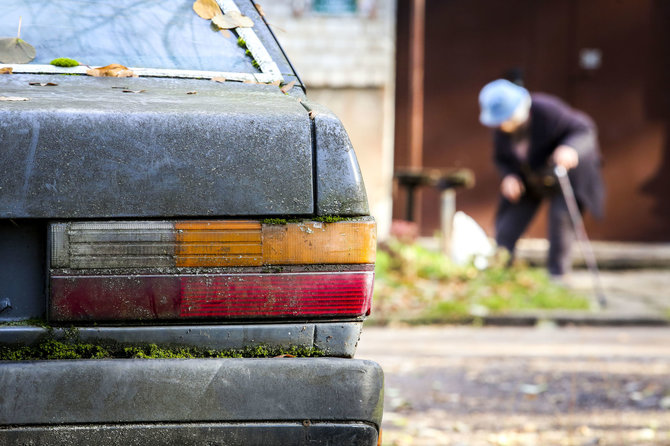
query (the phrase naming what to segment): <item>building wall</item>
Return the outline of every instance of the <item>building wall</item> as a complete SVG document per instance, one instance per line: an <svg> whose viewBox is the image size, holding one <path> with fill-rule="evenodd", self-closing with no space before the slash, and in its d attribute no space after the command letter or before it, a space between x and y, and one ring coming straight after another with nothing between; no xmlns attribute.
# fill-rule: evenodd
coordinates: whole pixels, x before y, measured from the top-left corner
<svg viewBox="0 0 670 446"><path fill-rule="evenodd" d="M383 239L390 230L392 203L391 197L393 158L395 35L395 0L359 0L357 13L332 15L315 13L309 0L272 0L261 3L267 20L307 88L308 97L328 107L338 115L347 130L358 157L370 202L371 212L377 220L379 237Z"/></svg>
<svg viewBox="0 0 670 446"><path fill-rule="evenodd" d="M526 86L532 91L542 91L557 95L593 117L598 126L604 161L603 171L607 189L606 218L602 221L587 220L587 229L593 238L609 240L670 241L670 205L668 191L670 187L670 110L667 89L670 42L670 2L663 0L548 0L541 2L534 0L467 0L458 1L426 0L424 167L469 167L475 171L477 184L473 189L457 193L457 207L474 217L491 235L498 198L499 177L492 163L491 134L478 123L478 91L488 82L515 68L523 70ZM407 76L404 68L407 64L407 26L400 23L408 20L405 11L410 0L401 0L398 7L398 64L396 162L398 166L407 158ZM421 196L420 226L423 234L430 235L439 227L438 193L427 189ZM526 235L542 237L546 235L545 211L540 213ZM592 49L601 52L601 64L588 69L579 55ZM403 211L402 196L398 194L393 213L400 218Z"/></svg>

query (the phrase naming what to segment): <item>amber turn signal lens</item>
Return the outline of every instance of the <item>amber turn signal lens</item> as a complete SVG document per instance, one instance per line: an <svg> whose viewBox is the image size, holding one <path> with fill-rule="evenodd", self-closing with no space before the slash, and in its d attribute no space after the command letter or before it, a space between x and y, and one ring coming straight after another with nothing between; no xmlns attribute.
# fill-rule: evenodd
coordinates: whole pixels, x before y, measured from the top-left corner
<svg viewBox="0 0 670 446"><path fill-rule="evenodd" d="M375 262L376 252L376 226L374 221L343 221L335 223L327 223L308 221L300 223L291 223L284 225L263 225L263 260L265 264L371 264Z"/></svg>
<svg viewBox="0 0 670 446"><path fill-rule="evenodd" d="M175 259L177 267L213 267L236 266L259 266L263 264L261 243L262 239L260 222L255 221L190 221L176 223L176 240Z"/></svg>
<svg viewBox="0 0 670 446"><path fill-rule="evenodd" d="M154 268L187 267L194 268L245 267L269 265L352 264L374 264L376 251L376 225L372 218L361 218L331 223L309 221L281 224L263 224L259 221L243 220L214 220L163 222L144 221L128 222L85 222L55 223L51 225L51 268L83 269Z"/></svg>

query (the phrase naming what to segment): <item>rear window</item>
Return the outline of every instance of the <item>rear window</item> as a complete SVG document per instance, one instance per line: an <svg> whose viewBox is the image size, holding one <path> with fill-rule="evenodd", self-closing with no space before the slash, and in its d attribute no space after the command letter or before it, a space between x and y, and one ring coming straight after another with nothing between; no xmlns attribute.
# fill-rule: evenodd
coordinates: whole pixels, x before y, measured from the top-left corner
<svg viewBox="0 0 670 446"><path fill-rule="evenodd" d="M259 73L258 69L253 66L253 58L245 54L246 48L239 46L235 34L230 33L227 38L207 20L201 18L192 10L193 0L114 0L110 1L90 0L2 0L2 19L0 23L0 37L15 37L21 19L21 38L35 47L36 57L30 64L48 64L53 59L63 57L71 58L90 66L103 66L114 63L132 67L200 71L213 71L239 73Z"/></svg>

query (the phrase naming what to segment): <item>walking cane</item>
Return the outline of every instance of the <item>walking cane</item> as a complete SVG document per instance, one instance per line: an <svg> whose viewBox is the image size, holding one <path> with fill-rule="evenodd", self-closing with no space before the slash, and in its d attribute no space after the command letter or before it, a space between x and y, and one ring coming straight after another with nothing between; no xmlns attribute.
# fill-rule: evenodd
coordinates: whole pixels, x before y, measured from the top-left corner
<svg viewBox="0 0 670 446"><path fill-rule="evenodd" d="M554 167L554 172L557 177L563 196L565 200L582 255L592 275L594 291L600 308L606 308L607 302L600 278L599 271L594 253L586 232L582 217L577 204L573 189L570 182L566 169L562 166L558 165Z"/></svg>

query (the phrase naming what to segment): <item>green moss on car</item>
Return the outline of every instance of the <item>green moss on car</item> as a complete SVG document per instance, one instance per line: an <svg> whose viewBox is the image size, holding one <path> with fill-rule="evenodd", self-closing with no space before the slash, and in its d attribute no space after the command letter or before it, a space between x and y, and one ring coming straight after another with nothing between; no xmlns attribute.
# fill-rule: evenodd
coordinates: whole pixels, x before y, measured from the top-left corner
<svg viewBox="0 0 670 446"><path fill-rule="evenodd" d="M64 67L73 67L78 66L81 64L79 62L73 59L69 58L56 58L51 61L50 64L55 66Z"/></svg>
<svg viewBox="0 0 670 446"><path fill-rule="evenodd" d="M18 361L23 360L52 360L75 359L109 359L132 358L151 359L180 358L184 359L203 358L263 358L281 356L308 357L317 357L324 356L324 352L316 348L297 347L283 348L263 345L246 347L242 349L216 350L212 349L202 349L190 347L160 346L155 344L131 345L108 343L97 344L76 342L75 339L62 341L51 338L47 338L35 345L29 346L0 346L0 360Z"/></svg>

